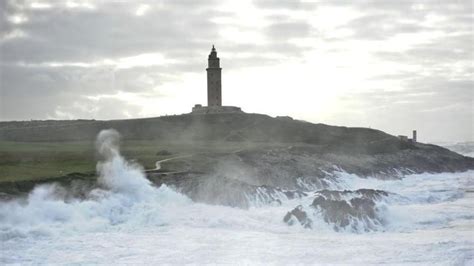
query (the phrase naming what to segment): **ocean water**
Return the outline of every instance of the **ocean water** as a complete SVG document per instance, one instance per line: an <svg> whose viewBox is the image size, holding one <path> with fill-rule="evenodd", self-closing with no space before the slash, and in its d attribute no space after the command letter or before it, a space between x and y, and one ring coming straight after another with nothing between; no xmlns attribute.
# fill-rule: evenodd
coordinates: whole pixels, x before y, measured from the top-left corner
<svg viewBox="0 0 474 266"><path fill-rule="evenodd" d="M386 181L359 177L341 172L335 187L351 190L362 188L378 189L390 192L389 196L377 202L383 223L373 230L334 230L334 226L314 215L312 228L305 228L297 223L291 226L283 222L284 215L298 205L308 205L314 200L312 196L282 201L281 205L271 204L258 204L248 209L243 209L198 203L166 186L155 187L144 177L140 166L130 163L120 156L115 141L117 134L112 131L105 131L99 136L98 149L105 157L98 165L102 188L93 190L85 199L67 198L64 188L54 185L37 186L27 198L0 203L0 264L18 263L23 264L115 264L120 263L143 264L182 264L186 263L199 264L213 263L222 264L325 264L337 263L356 264L424 264L447 265L474 265L474 172L409 175L402 179Z"/></svg>

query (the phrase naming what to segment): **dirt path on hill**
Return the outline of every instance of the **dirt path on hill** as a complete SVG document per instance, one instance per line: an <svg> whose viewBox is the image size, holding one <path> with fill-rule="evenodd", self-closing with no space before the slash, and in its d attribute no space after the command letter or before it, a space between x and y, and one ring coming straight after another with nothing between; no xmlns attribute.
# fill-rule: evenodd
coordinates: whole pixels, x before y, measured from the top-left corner
<svg viewBox="0 0 474 266"><path fill-rule="evenodd" d="M164 159L165 160L160 160L155 163L155 169L149 169L155 171L157 170L160 170L161 168L161 163L168 161L174 160L177 159L185 158L193 156L191 155L193 154L189 154L187 155L183 155L170 158Z"/></svg>

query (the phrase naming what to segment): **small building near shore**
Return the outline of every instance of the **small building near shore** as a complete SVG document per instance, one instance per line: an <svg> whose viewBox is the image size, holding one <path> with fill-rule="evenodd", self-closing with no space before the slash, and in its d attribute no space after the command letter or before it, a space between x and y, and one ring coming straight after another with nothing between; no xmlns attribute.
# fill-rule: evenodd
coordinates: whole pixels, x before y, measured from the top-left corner
<svg viewBox="0 0 474 266"><path fill-rule="evenodd" d="M398 138L403 141L408 141L408 137L404 135L399 135Z"/></svg>
<svg viewBox="0 0 474 266"><path fill-rule="evenodd" d="M398 138L403 141L410 141L408 142L416 143L417 141L417 131L415 130L413 130L412 134L413 134L411 139L404 135L399 135Z"/></svg>

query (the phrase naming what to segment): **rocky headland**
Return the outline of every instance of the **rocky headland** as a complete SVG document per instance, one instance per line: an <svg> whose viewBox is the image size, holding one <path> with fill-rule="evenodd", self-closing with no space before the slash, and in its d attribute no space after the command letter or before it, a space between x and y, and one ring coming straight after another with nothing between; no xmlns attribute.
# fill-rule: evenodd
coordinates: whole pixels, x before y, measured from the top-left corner
<svg viewBox="0 0 474 266"><path fill-rule="evenodd" d="M474 169L474 158L466 157L439 146L403 140L378 130L366 128L353 128L314 124L285 117L275 118L257 114L234 113L198 115L189 114L145 119L101 121L92 120L7 122L0 123L0 141L50 141L93 140L101 130L112 128L119 132L124 140L142 140L181 141L189 146L186 156L175 159L172 165L146 171L147 177L158 186L164 184L175 188L195 201L246 208L257 204L278 204L284 199L307 196L310 191L319 191L310 206L299 206L289 211L283 220L288 223L298 222L307 227L311 227L311 219L307 217L305 208L319 209L326 221L340 228L355 226L351 218L373 224L380 223L374 202L387 196L385 191L369 190L345 191L337 189L338 179L342 173L381 179L399 179L408 174L423 173L458 172ZM64 177L38 181L4 182L0 187L3 196L26 193L38 182L56 182L70 188L68 193L74 196L85 196L87 190L100 185L96 183L93 173L74 173ZM206 152L193 152L192 142L209 142L210 149ZM217 147L226 143L236 144L239 148L230 152L221 152Z"/></svg>

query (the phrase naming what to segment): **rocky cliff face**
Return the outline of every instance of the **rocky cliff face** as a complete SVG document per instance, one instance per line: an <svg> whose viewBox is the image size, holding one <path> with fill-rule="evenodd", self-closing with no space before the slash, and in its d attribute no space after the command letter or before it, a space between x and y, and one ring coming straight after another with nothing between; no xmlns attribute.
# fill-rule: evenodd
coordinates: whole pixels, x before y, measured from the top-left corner
<svg viewBox="0 0 474 266"><path fill-rule="evenodd" d="M177 173L168 175L160 173L149 173L149 178L159 184L166 184L176 187L195 200L234 206L248 207L251 202L263 202L270 203L282 198L289 199L304 195L309 191L331 189L338 181L341 174L352 174L361 177L372 177L380 179L399 179L408 174L431 172L456 172L474 169L474 159L460 155L440 147L422 144L414 144L414 148L402 150L393 153L373 154L348 154L341 152L324 152L324 147L308 145L303 145L273 148L261 148L250 150L239 151L235 153L216 156L215 154L203 154L195 155L185 160L187 164L183 170L186 174ZM186 172L200 168L198 173Z"/></svg>

